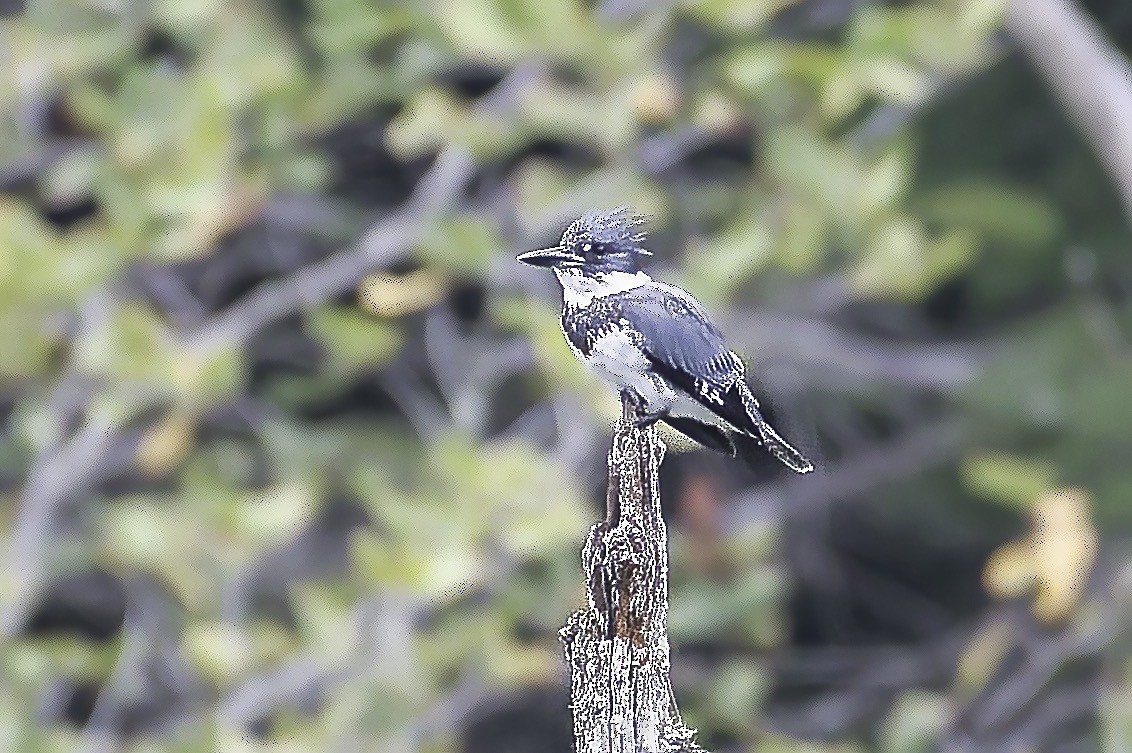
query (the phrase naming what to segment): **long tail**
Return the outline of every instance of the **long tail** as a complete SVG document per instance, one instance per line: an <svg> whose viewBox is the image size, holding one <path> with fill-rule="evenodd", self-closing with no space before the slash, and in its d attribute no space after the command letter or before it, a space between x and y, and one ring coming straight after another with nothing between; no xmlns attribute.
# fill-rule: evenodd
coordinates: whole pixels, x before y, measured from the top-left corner
<svg viewBox="0 0 1132 753"><path fill-rule="evenodd" d="M770 426L762 416L756 400L746 385L740 382L740 390L745 408L755 431L748 436L785 465L796 472L803 474L813 470L813 465L805 456L791 445ZM731 438L742 455L745 443L737 437Z"/></svg>
<svg viewBox="0 0 1132 753"><path fill-rule="evenodd" d="M712 450L734 457L738 454L735 442L737 433L687 417L666 415L663 420L674 429L694 441Z"/></svg>

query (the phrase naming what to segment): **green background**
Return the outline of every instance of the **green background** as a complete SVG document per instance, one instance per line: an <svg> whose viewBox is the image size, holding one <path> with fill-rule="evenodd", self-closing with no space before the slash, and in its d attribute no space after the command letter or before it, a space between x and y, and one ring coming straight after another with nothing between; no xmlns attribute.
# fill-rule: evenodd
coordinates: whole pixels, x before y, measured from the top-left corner
<svg viewBox="0 0 1132 753"><path fill-rule="evenodd" d="M755 468L693 450L671 434L661 487L671 535L673 681L685 717L712 751L1118 751L1132 748L1132 643L1125 627L1132 590L1132 241L1111 168L1012 38L996 0L801 1L363 0L6 0L0 3L0 677L0 749L16 751L568 751L571 733L557 629L583 598L577 551L604 498L604 459L617 398L576 364L557 326L559 294L552 275L516 264L514 254L551 243L575 215L626 204L647 215L653 273L694 293L716 314L777 427L816 460L818 473L793 479L769 460ZM1132 46L1132 12L1118 0L1084 2L1117 57ZM1075 87L1098 86L1095 70L1069 68Z"/></svg>

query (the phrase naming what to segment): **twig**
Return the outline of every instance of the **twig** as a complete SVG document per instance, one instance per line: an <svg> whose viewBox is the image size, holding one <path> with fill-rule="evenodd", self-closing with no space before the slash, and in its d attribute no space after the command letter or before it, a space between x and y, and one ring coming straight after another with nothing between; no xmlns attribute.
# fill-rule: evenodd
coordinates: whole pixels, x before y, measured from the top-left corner
<svg viewBox="0 0 1132 753"><path fill-rule="evenodd" d="M1011 0L1007 7L1006 27L1028 56L1088 140L1118 189L1128 220L1132 223L1132 67L1124 56L1107 40L1099 26L1071 0Z"/></svg>
<svg viewBox="0 0 1132 753"><path fill-rule="evenodd" d="M116 727L131 705L153 691L152 675L149 671L157 660L155 654L159 649L160 637L166 627L164 623L162 598L152 583L129 580L124 583L126 598L125 612L118 656L111 670L99 689L90 715L84 727L80 750L84 753L112 753L120 749Z"/></svg>
<svg viewBox="0 0 1132 753"><path fill-rule="evenodd" d="M1004 658L995 662L995 679L987 681L981 690L959 710L945 735L938 741L938 750L952 753L980 750L1046 750L1049 736L1054 732L1075 726L1075 720L1098 713L1104 674L1096 674L1096 664L1087 672L1070 671L1070 667L1086 660L1099 661L1127 624L1119 598L1119 576L1108 573L1096 577L1090 591L1095 595L1090 604L1055 633L1050 633L1047 626L1038 626L1020 605L1009 605L998 608L982 621L984 625L1001 624L1011 626ZM982 633L984 629L975 629L972 634Z"/></svg>
<svg viewBox="0 0 1132 753"><path fill-rule="evenodd" d="M735 345L744 352L758 353L760 362L766 363L778 360L803 365L811 379L837 385L872 384L883 382L948 392L963 388L977 376L993 351L993 344L940 343L927 346L890 342L858 335L836 326L823 318L741 312L729 318L727 330L734 333Z"/></svg>
<svg viewBox="0 0 1132 753"><path fill-rule="evenodd" d="M9 540L5 571L11 581L8 597L0 607L0 636L12 635L20 629L34 604L34 596L44 579L46 542L53 526L59 504L80 487L83 480L92 474L111 439L114 429L113 416L107 410L96 410L76 433L52 451L37 458L29 475Z"/></svg>
<svg viewBox="0 0 1132 753"><path fill-rule="evenodd" d="M1115 615L1101 614L1098 619L1068 626L1061 634L1051 637L1041 637L1022 646L1026 653L1024 663L1014 674L996 686L993 692L973 709L969 728L977 734L986 734L993 730L1005 728L1009 720L1030 704L1049 684L1056 673L1072 660L1100 654L1120 626Z"/></svg>
<svg viewBox="0 0 1132 753"><path fill-rule="evenodd" d="M821 470L803 484L793 478L737 497L727 523L731 526L741 526L774 512L776 517L799 517L813 514L835 500L849 499L866 493L885 484L900 480L942 463L952 457L959 446L963 428L960 422L948 420L934 422L926 426L906 432L896 439L866 447L831 468Z"/></svg>
<svg viewBox="0 0 1132 753"><path fill-rule="evenodd" d="M356 245L276 281L263 284L186 337L185 351L207 355L225 347L240 346L269 323L307 306L314 306L350 288L369 269L392 262L406 255L435 218L457 205L476 167L466 151L449 146L441 151L403 209L375 225ZM7 571L14 574L8 597L0 607L0 636L11 634L19 628L43 576L46 540L61 504L72 491L93 484L99 474L102 458L115 440L126 417L121 415L119 423L102 426L93 421L73 437L41 452L34 462L25 487L7 558ZM495 96L485 99L484 107L504 107L539 75L539 69L530 67L517 70ZM73 382L73 362L70 358L60 383L65 386ZM132 407L134 416L154 401L148 399ZM81 331L72 341L82 340Z"/></svg>
<svg viewBox="0 0 1132 753"><path fill-rule="evenodd" d="M560 632L571 677L571 702L576 750L594 753L652 753L702 750L694 740L696 732L683 724L671 688L667 617L668 605L666 528L660 513L658 471L665 449L652 428L637 429L631 399L622 394L623 414L615 429L610 453L606 519L593 526L582 552L583 571L587 579L588 606L572 614Z"/></svg>
<svg viewBox="0 0 1132 753"><path fill-rule="evenodd" d="M373 227L355 246L308 266L285 278L262 285L209 322L188 339L188 350L209 353L220 347L237 345L244 342L268 323L307 306L316 305L356 284L367 270L393 261L408 253L436 215L455 204L474 172L474 163L466 152L450 146L442 150L404 208Z"/></svg>
<svg viewBox="0 0 1132 753"><path fill-rule="evenodd" d="M403 209L372 228L356 246L303 269L280 281L263 285L213 319L188 339L186 350L206 354L243 343L268 323L306 306L315 305L351 287L368 268L392 261L407 252L436 216L457 203L474 171L474 163L464 151L450 147L442 151ZM89 421L70 438L43 451L35 460L26 481L5 564L13 582L0 610L0 637L19 630L43 578L47 539L61 503L75 490L91 485L99 474L102 459L128 417L119 415L117 422L104 410L92 410ZM74 358L70 357L52 403L52 414L74 379ZM83 314L83 325L73 341L79 342L91 325L86 320L94 318ZM148 397L134 405L135 415L154 401ZM94 295L91 299L98 303L104 296Z"/></svg>
<svg viewBox="0 0 1132 753"><path fill-rule="evenodd" d="M226 730L241 731L256 720L267 717L283 708L298 705L301 701L316 702L333 688L378 674L401 678L411 676L418 670L406 643L412 632L411 627L429 608L421 598L404 594L383 593L361 600L351 612L351 627L343 637L344 648L319 646L294 656L281 665L249 678L222 695L216 706L217 721Z"/></svg>
<svg viewBox="0 0 1132 753"><path fill-rule="evenodd" d="M425 442L435 439L449 423L449 419L441 403L428 392L421 378L412 365L401 362L393 364L385 373L374 377L374 381L387 393L400 410L417 435Z"/></svg>
<svg viewBox="0 0 1132 753"><path fill-rule="evenodd" d="M397 212L372 227L357 244L280 280L263 284L188 337L188 349L206 353L221 347L241 344L267 324L306 306L313 306L349 289L370 269L396 261L407 255L434 219L455 207L475 173L475 162L464 149L450 145L442 149L428 172L422 177L408 202ZM500 111L512 106L528 88L536 84L545 71L542 65L531 64L519 67L475 107L480 112Z"/></svg>

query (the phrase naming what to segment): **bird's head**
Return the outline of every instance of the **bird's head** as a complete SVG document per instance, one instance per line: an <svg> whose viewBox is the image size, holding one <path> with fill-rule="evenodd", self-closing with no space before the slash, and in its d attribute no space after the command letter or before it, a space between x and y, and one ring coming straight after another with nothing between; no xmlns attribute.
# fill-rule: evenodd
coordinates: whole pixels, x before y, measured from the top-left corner
<svg viewBox="0 0 1132 753"><path fill-rule="evenodd" d="M565 230L557 246L528 252L517 257L519 261L536 266L552 268L557 271L581 274L588 277L598 277L611 272L635 273L641 270L641 259L652 254L641 246L645 234L637 229L645 219L632 213L628 207L620 207L608 212L591 212L576 220Z"/></svg>

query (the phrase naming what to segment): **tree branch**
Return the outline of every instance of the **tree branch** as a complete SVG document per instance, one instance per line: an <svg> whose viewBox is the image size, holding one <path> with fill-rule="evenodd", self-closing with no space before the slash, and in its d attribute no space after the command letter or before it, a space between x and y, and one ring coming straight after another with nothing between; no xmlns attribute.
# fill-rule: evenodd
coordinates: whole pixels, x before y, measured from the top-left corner
<svg viewBox="0 0 1132 753"><path fill-rule="evenodd" d="M667 613L667 538L659 504L658 471L665 449L652 428L637 429L631 399L622 394L623 414L615 429L610 453L606 519L593 525L581 555L587 581L588 606L572 614L560 632L571 677L571 702L576 750L592 753L696 753L703 750L694 742L695 732L683 724L671 689Z"/></svg>
<svg viewBox="0 0 1132 753"><path fill-rule="evenodd" d="M433 165L419 183L412 197L402 210L378 223L354 246L314 264L306 266L285 278L263 284L208 322L188 340L188 349L207 353L221 347L241 344L269 323L304 307L317 305L355 285L368 270L390 263L406 255L436 216L454 206L474 172L474 164L467 153L455 147L446 147L438 155Z"/></svg>
<svg viewBox="0 0 1132 753"><path fill-rule="evenodd" d="M1128 220L1132 224L1132 68L1127 60L1105 37L1099 26L1071 0L1011 0L1007 7L1006 27L1033 63L1092 147L1118 189Z"/></svg>

